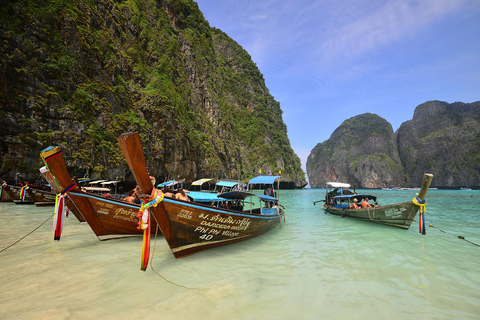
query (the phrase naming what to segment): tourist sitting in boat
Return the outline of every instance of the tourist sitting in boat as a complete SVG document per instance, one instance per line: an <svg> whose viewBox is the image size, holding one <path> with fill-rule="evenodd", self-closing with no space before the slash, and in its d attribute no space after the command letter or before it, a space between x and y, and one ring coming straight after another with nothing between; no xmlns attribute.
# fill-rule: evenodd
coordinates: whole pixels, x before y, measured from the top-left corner
<svg viewBox="0 0 480 320"><path fill-rule="evenodd" d="M179 188L176 194L175 193L175 198L178 199L186 201L190 201L189 197L188 197L183 189L184 188Z"/></svg>
<svg viewBox="0 0 480 320"><path fill-rule="evenodd" d="M374 205L369 204L368 199L368 197L365 197L362 202L361 204L361 208L365 208L374 207Z"/></svg>
<svg viewBox="0 0 480 320"><path fill-rule="evenodd" d="M130 190L127 196L123 200L133 203L135 200L136 199L135 194L135 189L131 189L133 190Z"/></svg>
<svg viewBox="0 0 480 320"><path fill-rule="evenodd" d="M356 198L354 198L353 203L353 207L352 205L353 209L360 209L360 206L357 205L358 199Z"/></svg>
<svg viewBox="0 0 480 320"><path fill-rule="evenodd" d="M170 187L169 186L165 186L162 190L163 193L165 197L169 197L173 198L176 196L170 191Z"/></svg>

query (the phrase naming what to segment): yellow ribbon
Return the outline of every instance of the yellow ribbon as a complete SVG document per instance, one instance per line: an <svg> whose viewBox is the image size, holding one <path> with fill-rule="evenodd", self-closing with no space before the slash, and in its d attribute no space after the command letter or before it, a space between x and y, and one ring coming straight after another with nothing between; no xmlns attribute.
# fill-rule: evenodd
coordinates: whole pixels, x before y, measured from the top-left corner
<svg viewBox="0 0 480 320"><path fill-rule="evenodd" d="M139 211L139 218L141 219L141 223L140 225L142 230L145 230L148 226L149 221L148 216L150 206L151 207L155 207L164 199L164 195L162 191L160 191L160 195L156 188L153 188L151 196L147 199L147 202L143 203Z"/></svg>
<svg viewBox="0 0 480 320"><path fill-rule="evenodd" d="M419 212L422 213L426 212L426 206L427 202L428 201L424 200L424 203L422 203L418 202L417 197L413 198L412 202L416 205L420 207Z"/></svg>

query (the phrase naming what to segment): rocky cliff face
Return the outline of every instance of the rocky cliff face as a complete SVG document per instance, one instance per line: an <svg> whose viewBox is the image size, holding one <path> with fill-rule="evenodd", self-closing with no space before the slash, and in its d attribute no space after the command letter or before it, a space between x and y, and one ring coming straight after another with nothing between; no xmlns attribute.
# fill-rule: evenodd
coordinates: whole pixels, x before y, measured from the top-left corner
<svg viewBox="0 0 480 320"><path fill-rule="evenodd" d="M332 135L329 140L318 144L309 155L307 163L307 173L312 187L324 187L327 180L348 182L359 187L374 188L400 186L420 186L424 173L434 173L435 179L431 186L444 187L480 186L480 102L466 104L461 102L450 104L438 101L430 101L416 107L413 119L402 124L394 135L390 124L385 120L375 115L365 114L346 120Z"/></svg>
<svg viewBox="0 0 480 320"><path fill-rule="evenodd" d="M403 181L402 168L399 156L396 148L395 137L392 127L385 119L373 114L363 114L344 121L333 133L329 140L318 144L312 151L307 160L307 172L311 187L325 187L327 181L339 181L348 182L362 188L368 188L392 186L398 185Z"/></svg>
<svg viewBox="0 0 480 320"><path fill-rule="evenodd" d="M480 186L480 102L467 104L459 102L451 104L438 101L429 101L417 107L414 113L413 119L402 124L396 133L397 137L398 150L404 167L405 174L408 178L408 183L412 184L421 181L424 172L432 172L435 176L434 185L446 187Z"/></svg>
<svg viewBox="0 0 480 320"><path fill-rule="evenodd" d="M261 172L282 172L283 185L291 187L303 187L306 183L299 159L290 146L279 103L270 95L260 72L246 51L221 31L210 27L193 1L115 1L109 0L87 1L31 1L22 3L8 3L0 9L0 173L7 178L21 171L28 179L37 176L40 165L39 151L50 145L60 145L73 175L112 179L118 177L133 181L116 141L116 137L127 131L140 131L150 171L158 180L181 177L191 180L207 177L246 179Z"/></svg>

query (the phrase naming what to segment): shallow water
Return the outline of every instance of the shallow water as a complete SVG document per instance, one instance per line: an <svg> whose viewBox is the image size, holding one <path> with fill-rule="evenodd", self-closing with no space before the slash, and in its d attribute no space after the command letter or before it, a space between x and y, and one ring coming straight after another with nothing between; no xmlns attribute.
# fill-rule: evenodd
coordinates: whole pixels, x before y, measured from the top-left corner
<svg viewBox="0 0 480 320"><path fill-rule="evenodd" d="M47 219L47 223L18 243L0 253L0 319L222 319L362 319L480 319L480 247L466 241L480 244L480 191L454 191L432 190L428 191L426 219L427 234L422 236L418 231L418 222L414 222L408 231L326 214L319 204L313 205L312 200L320 200L326 191L318 189L281 191L280 200L286 207L286 223L262 236L243 242L200 252L182 259L175 259L161 235L156 240L152 266L165 280L149 267L146 272L140 271L141 238L99 241L86 224L80 224L72 215L66 225L60 242L53 241L51 216L54 209L0 202L0 251L36 228ZM415 191L394 191L374 190L381 204L409 201L415 196ZM457 239L460 234L467 240Z"/></svg>

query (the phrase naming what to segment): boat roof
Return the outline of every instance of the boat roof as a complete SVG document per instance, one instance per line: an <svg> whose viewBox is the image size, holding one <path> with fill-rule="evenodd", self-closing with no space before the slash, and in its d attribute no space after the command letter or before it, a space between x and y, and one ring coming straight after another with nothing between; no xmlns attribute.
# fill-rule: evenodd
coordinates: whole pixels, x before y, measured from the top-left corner
<svg viewBox="0 0 480 320"><path fill-rule="evenodd" d="M231 181L223 180L216 183L217 186L228 187L233 187L235 186L240 182L236 181Z"/></svg>
<svg viewBox="0 0 480 320"><path fill-rule="evenodd" d="M102 182L99 184L104 185L115 184L121 181L105 181L107 182Z"/></svg>
<svg viewBox="0 0 480 320"><path fill-rule="evenodd" d="M96 184L101 182L105 182L107 180L96 180L98 181L93 181L89 183L91 184Z"/></svg>
<svg viewBox="0 0 480 320"><path fill-rule="evenodd" d="M213 180L214 179L208 178L203 178L205 179L200 179L195 181L191 183L191 185L198 186L204 185L203 184Z"/></svg>
<svg viewBox="0 0 480 320"><path fill-rule="evenodd" d="M240 199L244 199L247 197L254 196L258 197L263 201L269 201L276 202L279 200L273 197L264 195L260 195L244 191L232 191L230 192L224 193L218 196L227 199L233 199L231 200Z"/></svg>
<svg viewBox="0 0 480 320"><path fill-rule="evenodd" d="M350 188L350 184L346 183L336 182L326 182L327 186L329 186L333 188Z"/></svg>
<svg viewBox="0 0 480 320"><path fill-rule="evenodd" d="M196 191L191 191L187 193L188 196L194 200L192 201L199 202L211 202L222 201L226 201L227 199L220 197L217 193L213 193Z"/></svg>
<svg viewBox="0 0 480 320"><path fill-rule="evenodd" d="M333 197L332 198L332 199L339 200L344 200L348 199L357 198L359 201L367 196L369 200L370 199L375 201L377 198L376 196L365 194L353 194L351 195L341 195Z"/></svg>
<svg viewBox="0 0 480 320"><path fill-rule="evenodd" d="M177 180L173 179L175 180L171 180L164 182L163 182L157 185L157 187L173 186L177 184L183 183L185 180L186 179Z"/></svg>
<svg viewBox="0 0 480 320"><path fill-rule="evenodd" d="M256 177L251 179L248 184L272 184L281 176L258 176Z"/></svg>
<svg viewBox="0 0 480 320"><path fill-rule="evenodd" d="M83 187L81 188L87 191L99 191L110 192L110 189L109 188L93 187Z"/></svg>

